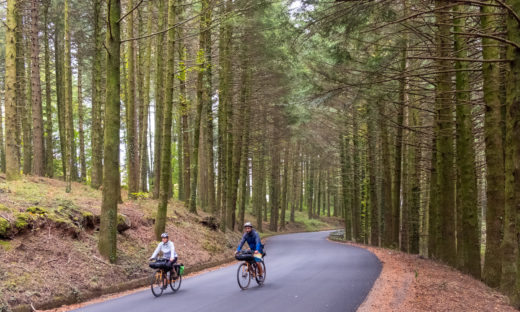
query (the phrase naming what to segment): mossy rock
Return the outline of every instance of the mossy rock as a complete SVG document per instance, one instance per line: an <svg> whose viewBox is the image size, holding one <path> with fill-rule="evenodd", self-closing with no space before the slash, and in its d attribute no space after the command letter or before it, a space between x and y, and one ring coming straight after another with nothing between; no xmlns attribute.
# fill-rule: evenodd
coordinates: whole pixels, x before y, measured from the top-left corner
<svg viewBox="0 0 520 312"><path fill-rule="evenodd" d="M11 227L11 225L9 221L1 217L0 218L0 238L8 238L9 231Z"/></svg>
<svg viewBox="0 0 520 312"><path fill-rule="evenodd" d="M14 216L16 217L14 225L17 230L21 232L22 231L28 228L30 224L30 221L33 219L29 213L19 213Z"/></svg>
<svg viewBox="0 0 520 312"><path fill-rule="evenodd" d="M37 206L33 206L26 209L26 212L38 215L45 215L49 213L50 212L46 209L42 207Z"/></svg>
<svg viewBox="0 0 520 312"><path fill-rule="evenodd" d="M117 217L117 221L118 221L117 226L117 230L120 234L121 233L127 230L132 226L131 221L129 217L123 214L118 214Z"/></svg>

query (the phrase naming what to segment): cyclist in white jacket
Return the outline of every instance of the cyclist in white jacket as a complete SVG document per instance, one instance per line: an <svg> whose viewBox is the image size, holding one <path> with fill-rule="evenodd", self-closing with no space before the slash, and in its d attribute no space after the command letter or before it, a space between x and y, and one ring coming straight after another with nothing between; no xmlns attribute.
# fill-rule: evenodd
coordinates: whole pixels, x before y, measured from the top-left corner
<svg viewBox="0 0 520 312"><path fill-rule="evenodd" d="M153 254L150 259L151 260L155 259L161 251L162 253L162 258L160 259L167 259L169 260L169 264L170 266L177 261L177 254L175 250L174 243L170 241L167 233L163 233L161 236L162 241L159 243Z"/></svg>

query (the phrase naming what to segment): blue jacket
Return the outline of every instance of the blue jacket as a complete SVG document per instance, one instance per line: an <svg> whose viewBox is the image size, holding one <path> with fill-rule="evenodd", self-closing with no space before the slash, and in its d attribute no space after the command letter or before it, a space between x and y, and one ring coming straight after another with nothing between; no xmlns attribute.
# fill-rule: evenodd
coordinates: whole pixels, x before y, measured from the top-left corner
<svg viewBox="0 0 520 312"><path fill-rule="evenodd" d="M253 228L250 233L245 232L237 248L237 251L240 251L246 240L251 250L256 251L257 251L262 254L262 249L260 237L258 233Z"/></svg>

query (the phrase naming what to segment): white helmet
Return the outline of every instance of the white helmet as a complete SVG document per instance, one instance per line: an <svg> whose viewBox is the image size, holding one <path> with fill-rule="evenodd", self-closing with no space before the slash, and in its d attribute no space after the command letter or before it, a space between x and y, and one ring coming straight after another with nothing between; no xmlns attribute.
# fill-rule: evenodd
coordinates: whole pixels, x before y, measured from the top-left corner
<svg viewBox="0 0 520 312"><path fill-rule="evenodd" d="M252 228L253 227L251 222L246 222L244 225L244 227L251 227Z"/></svg>

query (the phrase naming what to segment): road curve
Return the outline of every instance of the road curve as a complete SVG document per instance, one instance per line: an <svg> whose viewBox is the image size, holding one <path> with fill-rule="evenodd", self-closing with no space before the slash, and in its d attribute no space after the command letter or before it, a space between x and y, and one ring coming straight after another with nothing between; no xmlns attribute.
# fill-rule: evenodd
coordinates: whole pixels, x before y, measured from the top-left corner
<svg viewBox="0 0 520 312"><path fill-rule="evenodd" d="M282 235L269 238L266 244L267 255L265 260L267 273L265 285L258 287L253 279L248 290L240 290L236 278L238 264L183 280L180 291L174 293L168 288L161 297L155 298L149 290L139 292L103 302L86 306L76 311L112 312L117 311L180 311L184 312L197 311L213 312L226 311L260 311L264 312L275 311L355 311L364 300L381 271L381 264L376 256L364 249L342 244L335 243L325 240L330 232L314 232Z"/></svg>

